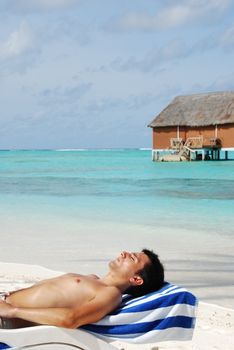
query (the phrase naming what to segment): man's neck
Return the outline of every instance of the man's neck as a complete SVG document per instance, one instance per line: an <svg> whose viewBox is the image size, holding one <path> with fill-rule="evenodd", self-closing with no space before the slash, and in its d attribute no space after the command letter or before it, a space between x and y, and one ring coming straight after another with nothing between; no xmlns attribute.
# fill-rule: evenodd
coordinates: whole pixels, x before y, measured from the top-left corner
<svg viewBox="0 0 234 350"><path fill-rule="evenodd" d="M124 280L117 276L112 272L109 272L108 274L103 277L100 278L101 281L108 286L112 286L117 288L119 289L121 293L125 293L123 292L130 286L129 282L124 281Z"/></svg>

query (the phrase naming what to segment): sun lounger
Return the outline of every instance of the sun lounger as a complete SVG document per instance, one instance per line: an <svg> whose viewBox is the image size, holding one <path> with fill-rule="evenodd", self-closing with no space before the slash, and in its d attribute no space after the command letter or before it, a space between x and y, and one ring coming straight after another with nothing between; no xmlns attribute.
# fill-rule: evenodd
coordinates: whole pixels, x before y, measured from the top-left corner
<svg viewBox="0 0 234 350"><path fill-rule="evenodd" d="M2 346L0 344L0 349L17 349L38 350L36 349L45 350L67 350L71 349L88 350L117 350L115 347L85 331L79 329L75 330L61 328L50 326L37 326L35 327L31 327L18 329L6 330L0 330L0 338Z"/></svg>
<svg viewBox="0 0 234 350"><path fill-rule="evenodd" d="M0 344L3 343L1 350L4 349L4 343L10 348L20 348L35 349L39 348L61 350L69 347L84 350L107 350L116 349L110 343L116 340L137 344L144 343L155 343L163 341L178 341L191 340L195 324L195 316L197 301L196 297L185 289L180 287L165 283L162 289L156 292L150 293L145 296L134 299L127 295L123 297L123 302L119 308L96 323L85 326L78 330L72 330L49 326L38 326L21 329L7 330L0 330Z"/></svg>

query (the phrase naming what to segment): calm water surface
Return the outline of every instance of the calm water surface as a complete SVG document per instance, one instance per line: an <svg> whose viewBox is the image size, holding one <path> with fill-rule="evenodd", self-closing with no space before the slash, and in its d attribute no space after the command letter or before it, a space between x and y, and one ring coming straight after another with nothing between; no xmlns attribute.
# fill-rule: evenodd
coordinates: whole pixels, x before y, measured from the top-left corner
<svg viewBox="0 0 234 350"><path fill-rule="evenodd" d="M0 203L2 215L11 213L15 215L29 216L39 212L53 218L60 217L72 218L76 220L107 221L117 221L147 225L173 226L177 228L194 229L202 231L215 231L225 235L234 235L234 160L181 163L155 163L151 161L151 152L140 150L91 150L89 151L0 151Z"/></svg>

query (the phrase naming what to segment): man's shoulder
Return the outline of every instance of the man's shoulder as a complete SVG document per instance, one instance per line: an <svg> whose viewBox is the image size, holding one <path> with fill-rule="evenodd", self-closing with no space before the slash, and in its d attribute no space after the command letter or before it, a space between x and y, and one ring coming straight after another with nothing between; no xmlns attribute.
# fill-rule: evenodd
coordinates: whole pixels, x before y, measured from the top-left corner
<svg viewBox="0 0 234 350"><path fill-rule="evenodd" d="M111 286L104 286L98 290L94 299L93 298L94 303L100 307L108 313L115 309L121 303L122 299L122 295L120 291L115 287Z"/></svg>
<svg viewBox="0 0 234 350"><path fill-rule="evenodd" d="M84 276L84 275L76 273L70 272L66 273L64 273L57 277L63 278L66 277L64 278L69 277L79 277L80 275L80 277Z"/></svg>
<svg viewBox="0 0 234 350"><path fill-rule="evenodd" d="M117 300L121 301L122 298L122 294L118 288L114 286L102 285L97 294L101 296L102 299L111 300Z"/></svg>
<svg viewBox="0 0 234 350"><path fill-rule="evenodd" d="M100 279L100 277L94 274L90 274L86 276L90 277L94 279Z"/></svg>

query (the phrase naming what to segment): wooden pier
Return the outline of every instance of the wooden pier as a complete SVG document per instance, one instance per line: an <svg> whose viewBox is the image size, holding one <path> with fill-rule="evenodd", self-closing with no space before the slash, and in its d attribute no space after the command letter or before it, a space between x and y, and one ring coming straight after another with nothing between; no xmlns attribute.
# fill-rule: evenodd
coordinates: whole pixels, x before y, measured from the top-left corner
<svg viewBox="0 0 234 350"><path fill-rule="evenodd" d="M220 153L222 149L221 141L217 138L203 138L203 135L198 137L191 137L185 140L185 141L181 138L170 138L170 146L168 149L158 150L152 150L152 160L154 161L177 162L181 161L214 160L220 160ZM229 151L225 150L225 160L228 160L228 152Z"/></svg>

